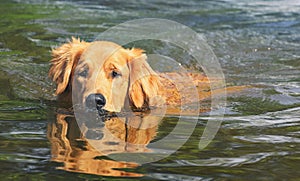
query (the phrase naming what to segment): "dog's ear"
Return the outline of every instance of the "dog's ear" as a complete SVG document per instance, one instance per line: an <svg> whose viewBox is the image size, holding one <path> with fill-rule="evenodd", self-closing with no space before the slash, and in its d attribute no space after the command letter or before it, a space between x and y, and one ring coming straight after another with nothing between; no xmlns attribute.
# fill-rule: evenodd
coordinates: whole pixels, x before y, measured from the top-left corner
<svg viewBox="0 0 300 181"><path fill-rule="evenodd" d="M159 75L153 71L153 70L150 66L146 61L147 57L144 53L143 55L143 50L139 49L132 49L131 51L130 49L131 58L129 62L128 61L128 66L130 71L130 75L129 96L130 100L133 105L137 108L147 107L151 106L155 106L161 103L160 101L161 99L160 95L161 83Z"/></svg>
<svg viewBox="0 0 300 181"><path fill-rule="evenodd" d="M57 48L52 50L52 55L51 66L49 72L49 76L57 85L56 93L57 95L62 93L65 92L71 80L70 79L71 75L75 68L82 53L89 43L80 40L73 37L71 41Z"/></svg>

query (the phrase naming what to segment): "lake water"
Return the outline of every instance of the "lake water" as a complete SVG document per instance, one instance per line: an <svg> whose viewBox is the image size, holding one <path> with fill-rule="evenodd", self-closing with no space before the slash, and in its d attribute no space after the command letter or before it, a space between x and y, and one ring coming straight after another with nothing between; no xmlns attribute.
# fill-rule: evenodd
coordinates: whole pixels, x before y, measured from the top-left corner
<svg viewBox="0 0 300 181"><path fill-rule="evenodd" d="M256 0L252 1L240 0L163 1L159 0L147 1L82 1L0 0L0 123L0 180L123 180L131 179L158 180L299 180L300 176L300 33L300 0ZM125 146L113 142L95 143L109 147L101 154L89 147L80 133L72 114L65 110L57 110L54 93L54 86L47 76L51 49L74 36L91 42L102 32L120 23L139 18L160 18L172 20L187 26L204 36L218 58L225 76L227 85L253 85L249 89L228 95L226 110L222 124L213 140L206 148L199 150L198 144L204 129L209 121L220 121L220 118L210 116L207 112L198 116L183 116L184 124L196 124L185 144L169 156L157 161L143 164L114 160L108 157L110 153L121 156ZM161 124L147 131L148 139L141 140L145 132L134 129L131 131L133 142L142 143L163 139L179 122L179 116L165 116ZM171 56L186 67L194 70L198 68L189 56L168 44L153 41L135 43L150 52ZM131 146L126 148L133 150L131 157L150 150L157 154L167 155L169 149ZM102 124L98 129L91 129L85 134L101 138L105 137ZM173 135L171 144L181 142L186 138L180 132ZM117 132L123 129L108 127L114 123L123 124L117 119L112 119L105 123L108 128Z"/></svg>

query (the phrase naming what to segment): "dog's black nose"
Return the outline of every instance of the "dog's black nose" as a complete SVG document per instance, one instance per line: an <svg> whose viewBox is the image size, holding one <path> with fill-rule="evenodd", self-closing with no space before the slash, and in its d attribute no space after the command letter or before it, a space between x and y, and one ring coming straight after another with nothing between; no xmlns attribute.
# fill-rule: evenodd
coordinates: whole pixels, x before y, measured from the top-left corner
<svg viewBox="0 0 300 181"><path fill-rule="evenodd" d="M101 94L90 94L86 99L86 107L90 109L97 108L97 110L99 110L103 107L105 106L106 102L106 101L105 97Z"/></svg>

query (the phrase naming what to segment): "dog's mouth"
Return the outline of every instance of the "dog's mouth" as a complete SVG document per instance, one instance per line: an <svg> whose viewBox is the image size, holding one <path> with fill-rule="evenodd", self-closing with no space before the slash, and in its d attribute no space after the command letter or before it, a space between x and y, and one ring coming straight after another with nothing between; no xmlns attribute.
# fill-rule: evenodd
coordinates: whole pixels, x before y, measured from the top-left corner
<svg viewBox="0 0 300 181"><path fill-rule="evenodd" d="M88 107L84 104L74 104L73 106L73 110L86 115L96 115L102 117L103 117L113 114L113 112L107 110L100 106Z"/></svg>
<svg viewBox="0 0 300 181"><path fill-rule="evenodd" d="M77 118L79 122L84 123L87 125L89 125L93 123L95 123L95 125L101 126L102 123L106 121L112 119L110 118L116 117L116 113L108 111L102 108L95 108L97 107L92 108L88 108L85 106L80 105L76 105L72 108L75 112L76 118Z"/></svg>
<svg viewBox="0 0 300 181"><path fill-rule="evenodd" d="M105 116L109 114L110 112L106 110L101 108L97 108L98 114L100 116Z"/></svg>
<svg viewBox="0 0 300 181"><path fill-rule="evenodd" d="M92 114L98 114L96 115L103 117L101 116L105 116L111 114L111 112L107 110L102 107L95 106L94 108L84 106L82 107L81 107L85 113Z"/></svg>

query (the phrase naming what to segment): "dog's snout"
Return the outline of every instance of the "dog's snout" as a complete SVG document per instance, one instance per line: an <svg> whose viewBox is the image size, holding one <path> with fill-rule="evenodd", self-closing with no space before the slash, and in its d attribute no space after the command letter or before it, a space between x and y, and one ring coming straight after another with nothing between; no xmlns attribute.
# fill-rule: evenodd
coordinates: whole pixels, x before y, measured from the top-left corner
<svg viewBox="0 0 300 181"><path fill-rule="evenodd" d="M87 108L92 109L96 107L98 110L105 106L106 102L106 101L105 97L101 94L90 94L86 99L86 104Z"/></svg>

